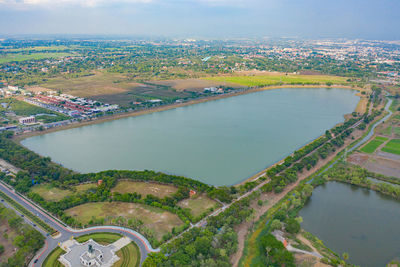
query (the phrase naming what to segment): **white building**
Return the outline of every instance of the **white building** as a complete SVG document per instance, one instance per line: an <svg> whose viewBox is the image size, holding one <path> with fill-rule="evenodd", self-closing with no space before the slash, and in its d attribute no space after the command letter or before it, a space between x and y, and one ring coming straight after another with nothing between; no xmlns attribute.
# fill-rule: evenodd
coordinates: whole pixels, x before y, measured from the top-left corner
<svg viewBox="0 0 400 267"><path fill-rule="evenodd" d="M19 123L24 124L28 124L35 123L36 121L36 120L34 116L30 116L28 117L24 117L19 119Z"/></svg>

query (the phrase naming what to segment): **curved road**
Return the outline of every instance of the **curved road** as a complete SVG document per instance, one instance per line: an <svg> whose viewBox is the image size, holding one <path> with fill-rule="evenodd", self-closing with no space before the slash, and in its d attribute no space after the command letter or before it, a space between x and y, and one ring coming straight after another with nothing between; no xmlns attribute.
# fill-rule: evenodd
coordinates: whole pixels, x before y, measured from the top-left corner
<svg viewBox="0 0 400 267"><path fill-rule="evenodd" d="M69 227L62 222L54 218L41 208L15 191L11 188L2 182L0 182L0 190L37 217L60 233L57 237L53 237L38 226L34 226L34 223L25 216L24 219L27 223L33 226L46 237L45 246L37 254L29 265L33 267L42 265L47 256L61 243L69 239L73 236L74 237L92 233L103 232L118 233L128 237L138 245L141 255L141 264L147 256L148 253L160 251L157 249L153 249L148 240L138 232L127 228L115 226L104 226L92 227L84 229L73 229ZM5 206L15 209L18 215L20 212L2 200L2 202Z"/></svg>

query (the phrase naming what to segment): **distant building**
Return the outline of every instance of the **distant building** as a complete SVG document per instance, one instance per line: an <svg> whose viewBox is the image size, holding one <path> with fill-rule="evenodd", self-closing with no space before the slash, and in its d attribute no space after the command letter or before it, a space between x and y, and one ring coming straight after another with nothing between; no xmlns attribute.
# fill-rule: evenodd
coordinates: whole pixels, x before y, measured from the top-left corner
<svg viewBox="0 0 400 267"><path fill-rule="evenodd" d="M28 117L24 117L19 119L19 123L24 124L28 124L35 123L36 121L36 120L34 116L30 116Z"/></svg>

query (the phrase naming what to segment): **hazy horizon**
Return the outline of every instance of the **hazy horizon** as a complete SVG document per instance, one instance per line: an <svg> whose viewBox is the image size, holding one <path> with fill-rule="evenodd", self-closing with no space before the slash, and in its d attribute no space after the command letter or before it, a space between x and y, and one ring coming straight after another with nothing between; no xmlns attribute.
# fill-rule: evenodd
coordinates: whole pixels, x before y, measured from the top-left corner
<svg viewBox="0 0 400 267"><path fill-rule="evenodd" d="M89 0L85 1L75 0L0 0L0 34L5 35L37 34L74 35L107 35L180 37L209 38L269 37L334 38L388 40L400 40L400 32L397 28L400 23L400 1L384 0L380 1L364 0L337 1L315 0L296 1L292 0L169 0Z"/></svg>

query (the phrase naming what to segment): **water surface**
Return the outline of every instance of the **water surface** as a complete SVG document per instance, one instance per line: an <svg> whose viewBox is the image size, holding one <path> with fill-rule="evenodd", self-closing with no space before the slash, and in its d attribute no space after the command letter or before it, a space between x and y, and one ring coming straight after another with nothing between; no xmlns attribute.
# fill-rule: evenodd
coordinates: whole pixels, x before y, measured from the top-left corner
<svg viewBox="0 0 400 267"><path fill-rule="evenodd" d="M361 188L336 182L328 182L327 184L317 187L314 191L312 196L300 213L303 218L302 227L316 236L323 241L325 245L340 255L344 252L348 252L350 256L350 262L360 266L384 266L392 260L400 256L400 202L371 190Z"/></svg>
<svg viewBox="0 0 400 267"><path fill-rule="evenodd" d="M215 185L229 185L239 182L278 161L317 137L336 124L344 121L343 115L354 111L359 98L354 91L342 89L326 89L314 88L310 89L290 88L257 92L198 104L140 116L127 118L50 133L40 136L32 137L22 141L23 145L42 155L49 156L55 161L69 168L82 172L92 172L110 169L153 170L182 175Z"/></svg>

